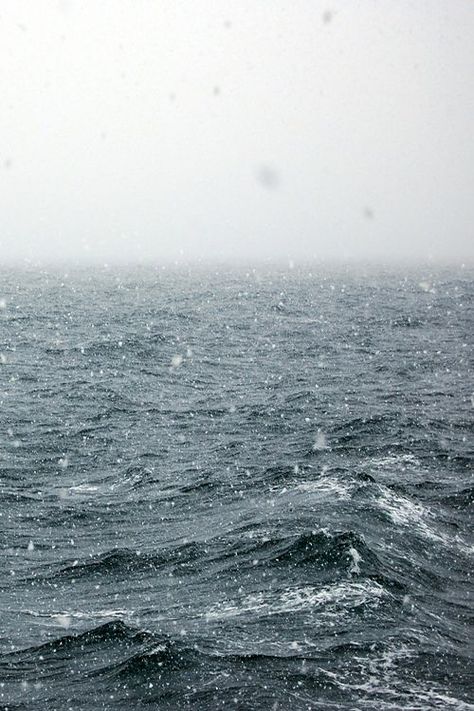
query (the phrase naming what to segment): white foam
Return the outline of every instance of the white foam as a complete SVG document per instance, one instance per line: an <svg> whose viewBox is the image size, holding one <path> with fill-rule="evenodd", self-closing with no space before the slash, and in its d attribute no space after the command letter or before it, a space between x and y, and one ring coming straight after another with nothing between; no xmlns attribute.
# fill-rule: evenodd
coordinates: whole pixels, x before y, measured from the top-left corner
<svg viewBox="0 0 474 711"><path fill-rule="evenodd" d="M129 610L119 609L107 609L87 612L79 611L42 612L40 611L27 609L22 612L35 617L52 619L65 628L69 627L74 619L80 620L109 619L129 619L132 615Z"/></svg>
<svg viewBox="0 0 474 711"><path fill-rule="evenodd" d="M77 493L81 494L94 493L98 491L99 487L97 486L84 483L85 484L80 484L69 488L69 493Z"/></svg>
<svg viewBox="0 0 474 711"><path fill-rule="evenodd" d="M151 656L162 653L162 652L166 651L167 648L165 644L158 644L150 650L146 652L145 653L146 656Z"/></svg>
<svg viewBox="0 0 474 711"><path fill-rule="evenodd" d="M474 711L474 704L469 703L452 697L447 695L444 691L431 689L425 689L420 692L416 689L413 689L413 693L417 695L422 702L426 701L429 705L419 708L429 709L438 708L440 709L453 708L457 711Z"/></svg>
<svg viewBox="0 0 474 711"><path fill-rule="evenodd" d="M344 483L337 479L326 475L313 480L302 482L295 489L307 493L335 497L341 500L348 500L351 496L351 487L348 483Z"/></svg>
<svg viewBox="0 0 474 711"><path fill-rule="evenodd" d="M377 502L380 508L387 513L393 522L399 526L410 527L411 531L416 533L421 537L441 543L446 546L457 548L465 554L470 556L474 555L474 546L467 543L457 534L453 536L435 529L436 521L436 515L429 507L415 502L407 497L397 494L384 485L378 485L380 495Z"/></svg>
<svg viewBox="0 0 474 711"><path fill-rule="evenodd" d="M248 595L240 600L227 600L210 608L205 615L208 620L229 618L252 614L263 616L304 611L310 611L314 608L318 608L318 621L326 621L330 618L340 618L342 614L349 612L353 609L362 605L377 607L381 599L390 595L381 585L374 581L367 581L362 582L344 581L319 588L312 586L307 586L299 588L291 588L278 592L261 592Z"/></svg>
<svg viewBox="0 0 474 711"><path fill-rule="evenodd" d="M78 619L89 619L118 618L122 619L125 617L130 617L131 613L127 610L121 609L107 609L98 611L84 612L78 611L65 613L71 617Z"/></svg>
<svg viewBox="0 0 474 711"><path fill-rule="evenodd" d="M349 571L350 574L360 574L360 570L359 563L363 560L361 556L357 550L353 546L348 550L352 560L351 565Z"/></svg>
<svg viewBox="0 0 474 711"><path fill-rule="evenodd" d="M414 454L397 454L395 455L389 455L385 457L371 458L369 461L370 466L380 468L406 467L406 465L415 466L422 466L420 461Z"/></svg>
<svg viewBox="0 0 474 711"><path fill-rule="evenodd" d="M271 531L266 529L251 529L247 530L239 531L239 537L251 540L254 540L260 543L265 543L271 540Z"/></svg>
<svg viewBox="0 0 474 711"><path fill-rule="evenodd" d="M428 711L451 708L461 711L474 711L474 705L447 695L445 690L438 687L430 681L417 680L416 685L409 685L398 662L416 657L417 651L403 643L387 649L379 656L361 656L355 653L350 668L345 669L339 668L337 673L319 667L320 672L331 680L331 683L346 691L350 691L354 698L363 698L363 708L384 711L398 711L401 707L413 711ZM361 681L354 681L355 677Z"/></svg>
<svg viewBox="0 0 474 711"><path fill-rule="evenodd" d="M379 485L380 496L378 502L380 508L387 512L394 523L401 525L417 525L423 528L427 528L424 518L429 516L430 512L423 506L399 494L396 494L385 486Z"/></svg>

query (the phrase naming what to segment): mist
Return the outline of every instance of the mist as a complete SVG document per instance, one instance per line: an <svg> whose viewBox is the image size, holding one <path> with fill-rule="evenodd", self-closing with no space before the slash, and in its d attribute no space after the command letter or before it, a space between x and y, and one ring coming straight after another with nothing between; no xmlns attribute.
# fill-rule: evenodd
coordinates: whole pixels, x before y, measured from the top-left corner
<svg viewBox="0 0 474 711"><path fill-rule="evenodd" d="M153 262L207 260L473 260L474 110L474 4L468 0L455 2L386 0L321 3L312 0L261 2L248 0L194 3L181 0L75 2L3 0L0 10L0 262Z"/></svg>

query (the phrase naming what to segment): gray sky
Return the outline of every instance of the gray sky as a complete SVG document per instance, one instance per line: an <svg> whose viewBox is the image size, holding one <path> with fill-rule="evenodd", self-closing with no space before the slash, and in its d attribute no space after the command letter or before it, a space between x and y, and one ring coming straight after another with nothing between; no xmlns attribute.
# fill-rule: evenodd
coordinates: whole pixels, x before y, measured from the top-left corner
<svg viewBox="0 0 474 711"><path fill-rule="evenodd" d="M309 0L1 0L0 15L0 260L96 259L101 261L212 258L397 258L472 259L474 255L474 1L468 0L348 0L328 3Z"/></svg>

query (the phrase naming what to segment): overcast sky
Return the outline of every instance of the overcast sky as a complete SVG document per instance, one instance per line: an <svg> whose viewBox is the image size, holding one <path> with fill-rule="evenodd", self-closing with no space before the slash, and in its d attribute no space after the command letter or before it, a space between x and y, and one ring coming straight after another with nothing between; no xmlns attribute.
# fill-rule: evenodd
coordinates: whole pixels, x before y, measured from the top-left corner
<svg viewBox="0 0 474 711"><path fill-rule="evenodd" d="M474 8L473 0L348 0L327 3L309 0L1 0L0 13L0 261L94 259L101 261L270 257L297 261L316 258L474 259Z"/></svg>

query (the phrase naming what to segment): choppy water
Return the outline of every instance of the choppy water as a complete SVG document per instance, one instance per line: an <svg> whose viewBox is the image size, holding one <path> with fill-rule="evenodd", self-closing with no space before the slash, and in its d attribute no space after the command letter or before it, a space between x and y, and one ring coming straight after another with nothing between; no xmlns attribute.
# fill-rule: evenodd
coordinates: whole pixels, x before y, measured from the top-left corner
<svg viewBox="0 0 474 711"><path fill-rule="evenodd" d="M191 270L136 269L1 273L0 300L0 476L0 702L3 709L391 709L472 709L472 567L472 395L473 271L468 269L429 271Z"/></svg>

